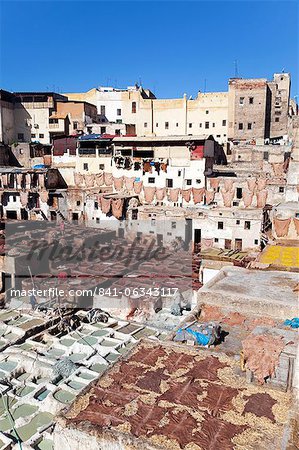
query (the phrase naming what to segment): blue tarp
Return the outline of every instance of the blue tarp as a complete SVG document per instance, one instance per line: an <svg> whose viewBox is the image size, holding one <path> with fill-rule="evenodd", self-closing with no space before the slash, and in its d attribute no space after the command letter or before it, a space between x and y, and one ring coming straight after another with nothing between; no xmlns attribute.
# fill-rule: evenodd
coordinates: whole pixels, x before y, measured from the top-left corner
<svg viewBox="0 0 299 450"><path fill-rule="evenodd" d="M289 319L285 320L284 325L290 326L292 328L299 328L299 318L296 317L290 320Z"/></svg>
<svg viewBox="0 0 299 450"><path fill-rule="evenodd" d="M99 139L103 136L100 134L86 134L88 135L83 135L78 138L78 140L94 140Z"/></svg>
<svg viewBox="0 0 299 450"><path fill-rule="evenodd" d="M45 168L47 167L43 164L37 164L33 166L33 169L40 169Z"/></svg>

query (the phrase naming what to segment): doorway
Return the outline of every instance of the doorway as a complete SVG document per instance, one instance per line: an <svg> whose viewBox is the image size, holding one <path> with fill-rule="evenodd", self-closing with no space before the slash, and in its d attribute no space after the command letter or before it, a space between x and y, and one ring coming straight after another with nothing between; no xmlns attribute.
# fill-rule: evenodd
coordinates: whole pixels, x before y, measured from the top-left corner
<svg viewBox="0 0 299 450"><path fill-rule="evenodd" d="M231 239L225 239L225 244L224 248L228 250L231 250L232 246L232 242Z"/></svg>
<svg viewBox="0 0 299 450"><path fill-rule="evenodd" d="M235 239L235 250L240 251L242 250L242 239Z"/></svg>

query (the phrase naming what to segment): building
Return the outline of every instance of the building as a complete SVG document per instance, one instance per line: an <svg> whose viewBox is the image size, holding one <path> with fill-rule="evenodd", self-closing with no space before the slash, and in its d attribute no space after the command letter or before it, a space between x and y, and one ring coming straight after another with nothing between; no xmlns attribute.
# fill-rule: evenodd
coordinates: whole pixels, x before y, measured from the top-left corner
<svg viewBox="0 0 299 450"><path fill-rule="evenodd" d="M229 140L244 141L266 140L287 137L290 115L296 114L297 109L290 99L290 75L286 73L274 74L273 80L269 82L266 78L256 79L250 79L234 78L229 80L228 92L214 92L206 93L198 92L196 99L188 98L186 94L181 98L171 99L157 99L152 92L137 86L120 89L106 87L95 88L85 93L71 93L65 94L69 99L89 102L97 106L100 122L105 123L126 124L126 134L135 134L139 136L162 136L210 134L221 144L225 143Z"/></svg>
<svg viewBox="0 0 299 450"><path fill-rule="evenodd" d="M269 139L286 137L288 133L289 119L290 91L290 74L284 73L274 74L273 81L269 81L265 78L257 79L253 79L233 78L229 80L228 105L228 136L229 140L246 141L261 139L265 140Z"/></svg>
<svg viewBox="0 0 299 450"><path fill-rule="evenodd" d="M13 143L15 139L14 118L14 95L9 92L4 90L0 90L0 143L5 145L9 145Z"/></svg>
<svg viewBox="0 0 299 450"><path fill-rule="evenodd" d="M15 98L14 110L15 124L15 136L16 142L26 142L37 141L43 144L50 144L53 135L60 134L69 134L69 120L67 114L56 114L57 110L57 102L62 101L67 102L67 97L53 92L19 92L14 94Z"/></svg>

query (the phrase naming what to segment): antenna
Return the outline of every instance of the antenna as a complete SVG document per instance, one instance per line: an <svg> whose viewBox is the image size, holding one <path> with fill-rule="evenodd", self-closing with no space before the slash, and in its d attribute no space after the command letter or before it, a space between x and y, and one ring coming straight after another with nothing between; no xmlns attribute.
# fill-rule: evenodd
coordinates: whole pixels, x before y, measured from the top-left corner
<svg viewBox="0 0 299 450"><path fill-rule="evenodd" d="M235 78L238 78L239 77L238 68L238 62L236 59L234 62Z"/></svg>

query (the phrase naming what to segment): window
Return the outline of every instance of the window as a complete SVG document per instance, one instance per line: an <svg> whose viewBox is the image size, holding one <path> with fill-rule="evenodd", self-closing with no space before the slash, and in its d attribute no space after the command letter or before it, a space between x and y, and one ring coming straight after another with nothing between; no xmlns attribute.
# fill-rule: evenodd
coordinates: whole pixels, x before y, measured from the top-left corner
<svg viewBox="0 0 299 450"><path fill-rule="evenodd" d="M215 238L214 241L216 243L220 240L217 238Z"/></svg>
<svg viewBox="0 0 299 450"><path fill-rule="evenodd" d="M39 134L39 138L43 139L44 138L44 134Z"/></svg>
<svg viewBox="0 0 299 450"><path fill-rule="evenodd" d="M88 163L84 163L83 166L83 170L89 171L88 170Z"/></svg>
<svg viewBox="0 0 299 450"><path fill-rule="evenodd" d="M87 131L90 135L92 132L92 127L87 127Z"/></svg>
<svg viewBox="0 0 299 450"><path fill-rule="evenodd" d="M171 227L172 229L176 229L176 222L171 222Z"/></svg>
<svg viewBox="0 0 299 450"><path fill-rule="evenodd" d="M122 119L116 119L116 123L119 124L123 123L122 122Z"/></svg>
<svg viewBox="0 0 299 450"><path fill-rule="evenodd" d="M238 129L241 130L243 130L243 123L239 123L238 125Z"/></svg>
<svg viewBox="0 0 299 450"><path fill-rule="evenodd" d="M182 173L182 170L178 170L178 177L180 177Z"/></svg>
<svg viewBox="0 0 299 450"><path fill-rule="evenodd" d="M101 127L100 130L101 134L105 134L106 132L106 127Z"/></svg>
<svg viewBox="0 0 299 450"><path fill-rule="evenodd" d="M223 229L223 222L218 222L218 229L224 230Z"/></svg>
<svg viewBox="0 0 299 450"><path fill-rule="evenodd" d="M121 116L121 109L117 109L117 115L120 116Z"/></svg>
<svg viewBox="0 0 299 450"><path fill-rule="evenodd" d="M236 220L236 224L239 225L240 224L240 220Z"/></svg>
<svg viewBox="0 0 299 450"><path fill-rule="evenodd" d="M80 206L81 202L80 201L76 201L76 205L79 206Z"/></svg>
<svg viewBox="0 0 299 450"><path fill-rule="evenodd" d="M276 117L275 120L275 122L279 122L279 117Z"/></svg>
<svg viewBox="0 0 299 450"><path fill-rule="evenodd" d="M24 134L22 133L18 133L18 140L22 140L20 141L24 140Z"/></svg>
<svg viewBox="0 0 299 450"><path fill-rule="evenodd" d="M200 129L202 127L202 123L200 123L199 125Z"/></svg>
<svg viewBox="0 0 299 450"><path fill-rule="evenodd" d="M16 196L13 196L13 202L16 202L17 201Z"/></svg>
<svg viewBox="0 0 299 450"><path fill-rule="evenodd" d="M101 115L104 115L105 117L105 105L101 105L100 107L100 111Z"/></svg>
<svg viewBox="0 0 299 450"><path fill-rule="evenodd" d="M166 187L168 188L172 188L173 186L173 179L166 179Z"/></svg>
<svg viewBox="0 0 299 450"><path fill-rule="evenodd" d="M100 222L100 218L96 218L96 223L99 224Z"/></svg>
<svg viewBox="0 0 299 450"><path fill-rule="evenodd" d="M220 135L216 135L217 138L220 138L222 136Z"/></svg>
<svg viewBox="0 0 299 450"><path fill-rule="evenodd" d="M205 122L205 129L209 129L209 122Z"/></svg>
<svg viewBox="0 0 299 450"><path fill-rule="evenodd" d="M255 239L254 242L255 245L258 245L259 243L258 239Z"/></svg>
<svg viewBox="0 0 299 450"><path fill-rule="evenodd" d="M148 180L149 183L155 183L155 177L149 177Z"/></svg>
<svg viewBox="0 0 299 450"><path fill-rule="evenodd" d="M176 127L180 126L178 125L180 124L176 123Z"/></svg>
<svg viewBox="0 0 299 450"><path fill-rule="evenodd" d="M243 198L242 197L242 188L238 187L237 186L236 193L236 197L239 199Z"/></svg>
<svg viewBox="0 0 299 450"><path fill-rule="evenodd" d="M213 122L212 127L215 127L215 123L214 124Z"/></svg>
<svg viewBox="0 0 299 450"><path fill-rule="evenodd" d="M151 220L151 225L154 226L156 225L156 220L157 219L153 218Z"/></svg>
<svg viewBox="0 0 299 450"><path fill-rule="evenodd" d="M192 185L192 180L191 179L187 179L186 181L186 185Z"/></svg>
<svg viewBox="0 0 299 450"><path fill-rule="evenodd" d="M244 105L244 97L240 97L239 101L239 105Z"/></svg>
<svg viewBox="0 0 299 450"><path fill-rule="evenodd" d="M279 193L284 193L284 187L279 187Z"/></svg>
<svg viewBox="0 0 299 450"><path fill-rule="evenodd" d="M253 104L254 102L254 98L253 97L249 97L249 104Z"/></svg>
<svg viewBox="0 0 299 450"><path fill-rule="evenodd" d="M104 170L105 166L104 164L99 164L99 170Z"/></svg>
<svg viewBox="0 0 299 450"><path fill-rule="evenodd" d="M132 102L132 113L136 113L136 102Z"/></svg>
<svg viewBox="0 0 299 450"><path fill-rule="evenodd" d="M147 122L144 123L144 128L147 128Z"/></svg>
<svg viewBox="0 0 299 450"><path fill-rule="evenodd" d="M201 183L201 180L200 179L196 179L196 183L199 184Z"/></svg>
<svg viewBox="0 0 299 450"><path fill-rule="evenodd" d="M251 221L245 221L244 225L244 229L249 230L250 230L251 223L249 222Z"/></svg>
<svg viewBox="0 0 299 450"><path fill-rule="evenodd" d="M158 123L156 123L156 127L158 128Z"/></svg>
<svg viewBox="0 0 299 450"><path fill-rule="evenodd" d="M189 123L189 128L192 128L192 123Z"/></svg>
<svg viewBox="0 0 299 450"><path fill-rule="evenodd" d="M59 122L57 118L50 118L49 120L49 124L58 124L58 122Z"/></svg>
<svg viewBox="0 0 299 450"><path fill-rule="evenodd" d="M73 122L73 126L74 130L77 130L78 128L78 122Z"/></svg>
<svg viewBox="0 0 299 450"><path fill-rule="evenodd" d="M115 131L115 135L118 136L120 136L120 129L116 129Z"/></svg>
<svg viewBox="0 0 299 450"><path fill-rule="evenodd" d="M252 123L248 123L248 130L251 130L252 128Z"/></svg>
<svg viewBox="0 0 299 450"><path fill-rule="evenodd" d="M31 138L35 138L36 136L36 134L31 134Z"/></svg>
<svg viewBox="0 0 299 450"><path fill-rule="evenodd" d="M207 114L209 114L209 111L207 110L204 112Z"/></svg>
<svg viewBox="0 0 299 450"><path fill-rule="evenodd" d="M169 129L169 122L165 122L165 129Z"/></svg>
<svg viewBox="0 0 299 450"><path fill-rule="evenodd" d="M222 120L222 126L226 126L226 120Z"/></svg>

